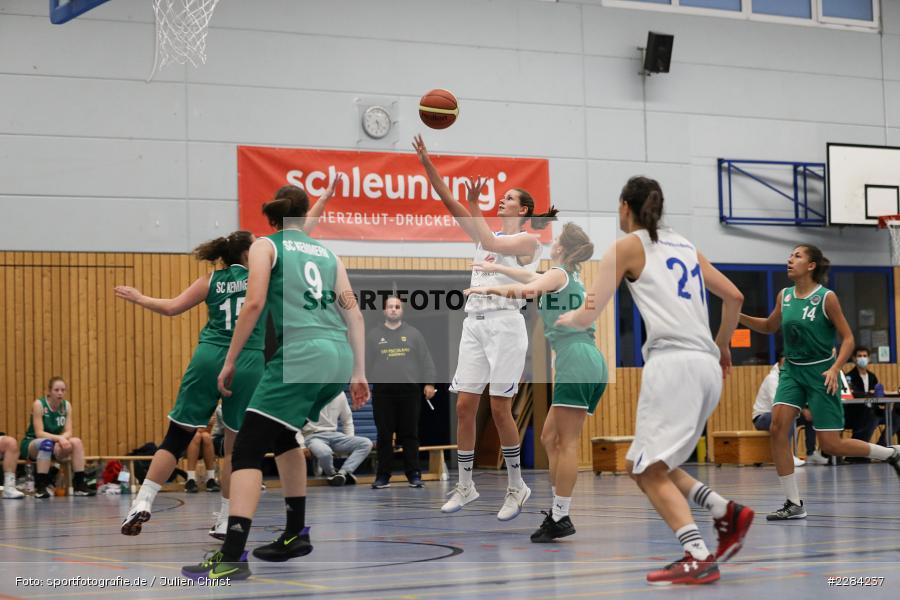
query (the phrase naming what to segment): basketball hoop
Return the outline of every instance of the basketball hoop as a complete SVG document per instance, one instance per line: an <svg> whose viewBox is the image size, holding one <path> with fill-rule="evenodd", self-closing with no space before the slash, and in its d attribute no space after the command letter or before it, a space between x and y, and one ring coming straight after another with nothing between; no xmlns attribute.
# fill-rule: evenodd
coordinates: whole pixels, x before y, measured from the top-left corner
<svg viewBox="0 0 900 600"><path fill-rule="evenodd" d="M160 70L172 63L184 64L188 62L195 67L206 62L206 38L211 17L219 0L153 0L153 7L155 12L157 37L155 61L148 82Z"/></svg>
<svg viewBox="0 0 900 600"><path fill-rule="evenodd" d="M887 229L891 238L891 261L893 265L900 265L900 213L893 215L886 215L878 217L878 225L879 229Z"/></svg>

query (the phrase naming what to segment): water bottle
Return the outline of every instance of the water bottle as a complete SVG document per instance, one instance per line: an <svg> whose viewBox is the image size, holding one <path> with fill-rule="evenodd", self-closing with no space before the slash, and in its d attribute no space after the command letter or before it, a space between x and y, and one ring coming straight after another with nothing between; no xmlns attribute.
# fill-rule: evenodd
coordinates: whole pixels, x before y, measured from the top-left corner
<svg viewBox="0 0 900 600"><path fill-rule="evenodd" d="M33 494L35 490L34 468L32 462L27 462L25 465L25 492L29 494Z"/></svg>
<svg viewBox="0 0 900 600"><path fill-rule="evenodd" d="M120 493L124 495L131 493L130 484L130 473L128 470L127 466L124 465L118 475L118 480L120 488Z"/></svg>
<svg viewBox="0 0 900 600"><path fill-rule="evenodd" d="M877 398L884 398L884 388L882 384L881 383L877 383L874 387L874 396Z"/></svg>

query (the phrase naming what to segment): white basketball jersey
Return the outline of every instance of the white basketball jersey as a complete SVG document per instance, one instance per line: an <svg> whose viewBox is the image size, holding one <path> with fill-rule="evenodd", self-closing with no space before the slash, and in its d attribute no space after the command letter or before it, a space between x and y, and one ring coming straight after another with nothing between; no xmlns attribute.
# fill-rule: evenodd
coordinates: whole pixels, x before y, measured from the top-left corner
<svg viewBox="0 0 900 600"><path fill-rule="evenodd" d="M493 295L472 294L467 300L464 311L468 313L486 312L500 310L520 310L525 304L525 300L509 298ZM474 262L489 262L515 268L521 268L536 272L541 254L541 247L537 244L531 263L520 265L516 256L500 254L485 250L479 242L476 247ZM488 272L477 270L473 268L471 276L471 287L489 286L493 287L519 283L515 280L505 275L495 272ZM505 234L495 232L493 236L498 237ZM512 235L527 235L525 231Z"/></svg>
<svg viewBox="0 0 900 600"><path fill-rule="evenodd" d="M719 351L710 332L705 287L696 248L690 241L670 229L658 230L658 242L652 242L647 231L642 229L631 233L641 240L645 255L645 265L638 279L633 282L625 280L642 317L646 328L647 338L642 350L645 362L653 350L680 349L707 352L719 358Z"/></svg>

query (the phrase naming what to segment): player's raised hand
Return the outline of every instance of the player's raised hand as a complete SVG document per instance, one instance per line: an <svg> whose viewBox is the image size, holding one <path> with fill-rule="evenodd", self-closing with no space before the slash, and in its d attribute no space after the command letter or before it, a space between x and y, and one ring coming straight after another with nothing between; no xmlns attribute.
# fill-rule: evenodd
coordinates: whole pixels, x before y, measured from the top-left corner
<svg viewBox="0 0 900 600"><path fill-rule="evenodd" d="M342 180L344 176L342 173L337 173L326 190L324 194L320 196L319 201L326 202L334 196L338 182Z"/></svg>
<svg viewBox="0 0 900 600"><path fill-rule="evenodd" d="M467 200L469 204L478 204L482 190L486 182L486 178L480 176L472 178L468 178L466 182L467 196Z"/></svg>
<svg viewBox="0 0 900 600"><path fill-rule="evenodd" d="M431 163L430 158L422 136L420 134L415 136L412 145L420 161L423 165Z"/></svg>

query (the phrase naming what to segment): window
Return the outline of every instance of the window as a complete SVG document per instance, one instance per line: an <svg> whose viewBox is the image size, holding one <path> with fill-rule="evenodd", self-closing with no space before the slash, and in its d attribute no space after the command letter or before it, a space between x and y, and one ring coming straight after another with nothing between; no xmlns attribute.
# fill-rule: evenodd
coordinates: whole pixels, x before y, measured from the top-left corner
<svg viewBox="0 0 900 600"><path fill-rule="evenodd" d="M646 338L642 318L627 287L624 283L619 287L616 297L617 323L617 339L616 360L616 367L638 367L643 366L641 348Z"/></svg>
<svg viewBox="0 0 900 600"><path fill-rule="evenodd" d="M812 13L811 0L752 0L752 12L757 14L810 19L812 18Z"/></svg>
<svg viewBox="0 0 900 600"><path fill-rule="evenodd" d="M744 301L742 312L754 316L767 316L771 311L773 299L769 298L767 293L768 289L767 280L769 276L767 272L752 266L737 266L729 267L723 266L719 269L744 293ZM751 332L750 337L750 347L731 347L733 365L739 365L770 364L775 361L770 360L772 341L768 335ZM709 320L712 336L716 335L721 319L722 301L713 294L708 294Z"/></svg>
<svg viewBox="0 0 900 600"><path fill-rule="evenodd" d="M878 0L592 0L601 2L603 6L677 12L763 21L785 22L794 24L838 28L853 28L859 30L878 30L880 21Z"/></svg>
<svg viewBox="0 0 900 600"><path fill-rule="evenodd" d="M835 268L829 279L829 287L834 290L840 300L842 310L854 335L856 344L869 348L872 362L888 362L877 357L892 357L894 345L893 334L893 321L889 305L892 304L890 290L893 286L890 278L881 269L867 270Z"/></svg>
<svg viewBox="0 0 900 600"><path fill-rule="evenodd" d="M871 0L820 0L821 12L820 16L827 18L846 19L857 20L866 22L870 22L874 20L874 2Z"/></svg>

